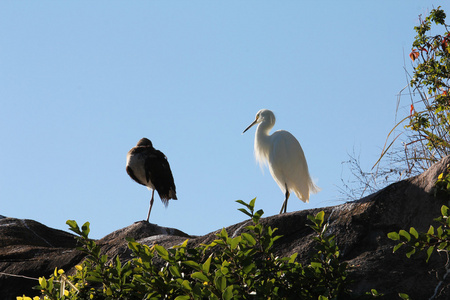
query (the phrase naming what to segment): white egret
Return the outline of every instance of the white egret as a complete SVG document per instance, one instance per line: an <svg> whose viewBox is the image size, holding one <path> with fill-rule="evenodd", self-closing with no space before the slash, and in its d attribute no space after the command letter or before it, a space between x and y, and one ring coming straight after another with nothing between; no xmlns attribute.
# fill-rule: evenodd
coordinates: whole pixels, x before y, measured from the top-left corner
<svg viewBox="0 0 450 300"><path fill-rule="evenodd" d="M169 200L172 199L177 200L175 186L173 176L166 156L160 151L154 148L150 140L146 138L142 138L127 154L127 159L126 170L129 176L138 183L148 187L148 189L152 191L152 196L148 213L147 220L148 222L154 199L154 194L155 188L158 193L164 205L167 207Z"/></svg>
<svg viewBox="0 0 450 300"><path fill-rule="evenodd" d="M269 132L273 127L275 123L275 116L273 112L267 109L261 109L256 115L256 119L242 132L244 133L255 124L258 124L255 135L254 148L255 157L261 166L265 164L269 166L270 173L278 185L285 195L285 199L279 214L287 211L287 204L290 194L292 190L298 198L304 202L309 202L310 193L317 193L321 189L314 184L309 174L307 162L303 151L297 139L290 133L284 130L279 130L270 135Z"/></svg>

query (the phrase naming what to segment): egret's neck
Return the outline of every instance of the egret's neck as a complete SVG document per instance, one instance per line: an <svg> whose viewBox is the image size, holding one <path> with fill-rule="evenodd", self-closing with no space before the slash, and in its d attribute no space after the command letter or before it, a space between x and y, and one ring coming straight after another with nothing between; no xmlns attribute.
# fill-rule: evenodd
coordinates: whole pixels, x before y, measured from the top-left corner
<svg viewBox="0 0 450 300"><path fill-rule="evenodd" d="M259 124L256 130L255 137L255 141L260 141L264 142L267 139L269 139L269 133L273 126L274 125L264 122Z"/></svg>
<svg viewBox="0 0 450 300"><path fill-rule="evenodd" d="M259 163L261 165L268 162L268 159L271 146L269 133L273 126L273 124L263 122L259 124L256 130L255 137L254 147L255 157L256 159Z"/></svg>

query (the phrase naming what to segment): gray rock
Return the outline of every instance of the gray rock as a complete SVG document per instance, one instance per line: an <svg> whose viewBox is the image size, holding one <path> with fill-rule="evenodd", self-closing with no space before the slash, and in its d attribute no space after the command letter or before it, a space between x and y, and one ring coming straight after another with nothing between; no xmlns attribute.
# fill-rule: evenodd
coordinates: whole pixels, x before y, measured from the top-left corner
<svg viewBox="0 0 450 300"><path fill-rule="evenodd" d="M406 259L405 250L400 249L397 253L391 253L395 242L386 237L389 232L413 227L420 231L427 231L430 224L436 225L432 220L440 215L440 207L444 204L449 205L449 199L442 196L437 198L433 196L433 187L438 175L443 172L450 161L450 156L433 166L421 175L395 183L378 192L360 200L330 207L300 211L268 217L261 220L264 224L278 229L277 234L282 235L274 247L279 256L289 256L297 252L299 260L304 263L308 261L308 255L314 247L312 240L313 232L308 226L307 216L324 210L330 225L329 232L335 234L341 253L342 259L350 264L350 276L354 281L352 288L356 295L375 289L384 294L383 299L399 299L398 292L408 293L413 299L450 299L450 277L443 280L446 270L447 257L446 253L434 253L429 262L425 263L425 254ZM0 220L0 286L1 299L14 299L18 294L36 295L28 289L38 283L30 279L1 275L5 273L32 277L47 276L52 273L55 267L70 270L83 259L83 255L75 250L76 242L72 234L49 228L34 221L6 218ZM114 232L97 241L103 252L111 258L117 255L124 261L130 259L130 251L127 247L126 237L130 237L141 243L149 245L157 244L170 247L189 239L189 246L196 246L202 243L209 243L215 239L217 231L203 236L191 236L176 229L162 227L142 221ZM235 236L240 234L249 221L245 221L226 228L229 235Z"/></svg>
<svg viewBox="0 0 450 300"><path fill-rule="evenodd" d="M75 250L76 246L76 241L73 235L63 231L50 228L32 220L28 220L11 218L0 219L0 299L16 299L16 296L27 295L36 295L37 291L31 288L39 284L36 278L43 276L48 277L53 272L56 267L68 270L73 267L82 260L83 256L79 251Z"/></svg>

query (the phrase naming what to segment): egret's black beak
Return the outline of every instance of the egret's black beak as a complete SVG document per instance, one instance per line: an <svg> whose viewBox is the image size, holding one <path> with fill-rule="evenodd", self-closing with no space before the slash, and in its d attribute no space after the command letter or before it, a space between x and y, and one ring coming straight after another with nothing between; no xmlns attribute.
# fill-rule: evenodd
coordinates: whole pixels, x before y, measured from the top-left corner
<svg viewBox="0 0 450 300"><path fill-rule="evenodd" d="M244 133L253 126L257 123L257 120L254 121L244 130L242 134Z"/></svg>

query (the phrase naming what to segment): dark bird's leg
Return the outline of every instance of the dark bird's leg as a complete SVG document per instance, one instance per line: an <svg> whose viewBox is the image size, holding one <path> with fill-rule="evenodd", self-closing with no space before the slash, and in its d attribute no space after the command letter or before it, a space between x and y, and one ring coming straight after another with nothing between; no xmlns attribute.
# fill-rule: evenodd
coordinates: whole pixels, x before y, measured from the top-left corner
<svg viewBox="0 0 450 300"><path fill-rule="evenodd" d="M283 203L282 207L280 211L280 214L285 213L286 213L287 209L287 205L288 199L290 195L287 185L285 185L286 187L285 201ZM284 213L283 211L284 209Z"/></svg>
<svg viewBox="0 0 450 300"><path fill-rule="evenodd" d="M152 197L150 203L150 207L148 212L147 221L148 223L150 214L153 204L154 200L154 190L152 190Z"/></svg>

